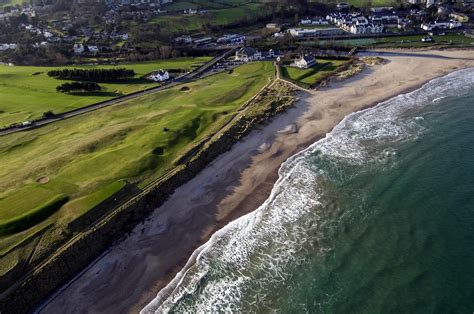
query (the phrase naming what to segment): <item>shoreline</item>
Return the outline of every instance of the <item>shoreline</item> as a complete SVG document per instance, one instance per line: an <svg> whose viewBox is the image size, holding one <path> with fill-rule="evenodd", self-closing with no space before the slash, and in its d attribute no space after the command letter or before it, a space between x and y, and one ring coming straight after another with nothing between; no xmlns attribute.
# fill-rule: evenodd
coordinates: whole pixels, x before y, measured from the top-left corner
<svg viewBox="0 0 474 314"><path fill-rule="evenodd" d="M428 81L459 69L474 66L474 60L420 58L398 57L387 57L388 63L369 67L357 76L341 82L333 83L329 86L316 91L316 96L299 94L301 98L294 107L274 118L267 125L259 127L233 146L230 151L220 156L194 178L176 190L174 194L143 223L136 227L126 239L112 247L110 251L83 272L80 277L71 282L41 309L47 312L60 312L74 308L78 312L86 310L90 312L111 311L119 313L138 311L155 298L157 294L182 268L196 248L207 242L211 235L231 221L255 209L266 200L278 176L277 171L283 161L323 137L348 114L374 106L383 101L419 88ZM469 56L465 51L438 51L437 54L458 58ZM295 124L297 131L278 132ZM383 84L391 81L400 83L396 86ZM116 288L112 293L110 287Z"/></svg>

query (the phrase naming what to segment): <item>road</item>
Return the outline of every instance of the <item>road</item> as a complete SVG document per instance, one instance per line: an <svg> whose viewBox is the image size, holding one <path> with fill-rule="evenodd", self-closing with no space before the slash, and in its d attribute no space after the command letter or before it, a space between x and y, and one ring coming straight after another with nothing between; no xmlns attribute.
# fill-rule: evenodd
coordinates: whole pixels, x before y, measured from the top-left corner
<svg viewBox="0 0 474 314"><path fill-rule="evenodd" d="M46 118L41 119L34 121L31 125L25 126L6 128L0 130L0 136L2 136L14 133L27 131L53 123L80 115L103 108L114 105L147 95L159 92L177 85L193 81L200 78L203 74L214 66L218 62L234 53L240 47L236 47L225 52L214 58L202 66L180 77L165 85L152 88L125 95L106 101L90 105L62 113Z"/></svg>

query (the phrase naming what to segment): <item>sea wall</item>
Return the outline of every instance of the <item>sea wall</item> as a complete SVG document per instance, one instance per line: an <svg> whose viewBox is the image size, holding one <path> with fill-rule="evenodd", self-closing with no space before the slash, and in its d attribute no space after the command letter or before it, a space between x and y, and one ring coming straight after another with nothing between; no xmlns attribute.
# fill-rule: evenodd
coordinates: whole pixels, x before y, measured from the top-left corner
<svg viewBox="0 0 474 314"><path fill-rule="evenodd" d="M232 145L249 132L255 125L263 123L273 116L291 106L294 101L293 97L283 97L263 104L257 103L259 110L248 110L248 114L243 114L234 122L228 125L199 151L195 156L190 158L167 176L149 186L141 193L122 205L111 211L87 230L80 233L71 239L50 257L4 293L0 302L0 313L26 313L30 311L56 289L70 280L76 274L86 267L117 240L132 230L138 223L146 218L151 212L162 204L173 192L177 188L191 179L207 166L216 157L230 149Z"/></svg>

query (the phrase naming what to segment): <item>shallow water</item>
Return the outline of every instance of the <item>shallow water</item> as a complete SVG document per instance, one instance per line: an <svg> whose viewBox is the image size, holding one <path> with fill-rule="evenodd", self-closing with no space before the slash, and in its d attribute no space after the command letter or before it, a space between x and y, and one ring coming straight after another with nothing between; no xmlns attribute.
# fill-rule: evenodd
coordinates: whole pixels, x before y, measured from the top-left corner
<svg viewBox="0 0 474 314"><path fill-rule="evenodd" d="M396 97L375 107L348 116L326 137L284 163L279 172L280 176L269 199L255 211L231 223L211 237L210 241L197 250L182 273L142 312L269 312L372 313L377 312L472 313L474 306L474 170L474 69L466 69L430 82L417 91Z"/></svg>

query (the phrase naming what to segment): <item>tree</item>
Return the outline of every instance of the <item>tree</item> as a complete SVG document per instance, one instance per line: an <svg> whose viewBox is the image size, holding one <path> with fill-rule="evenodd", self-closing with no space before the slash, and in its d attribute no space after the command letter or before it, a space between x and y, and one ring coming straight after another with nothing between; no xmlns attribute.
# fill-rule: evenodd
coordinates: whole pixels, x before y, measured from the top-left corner
<svg viewBox="0 0 474 314"><path fill-rule="evenodd" d="M59 92L65 93L78 92L96 92L101 90L101 86L96 83L92 82L74 82L70 83L65 83L60 85L55 88Z"/></svg>

